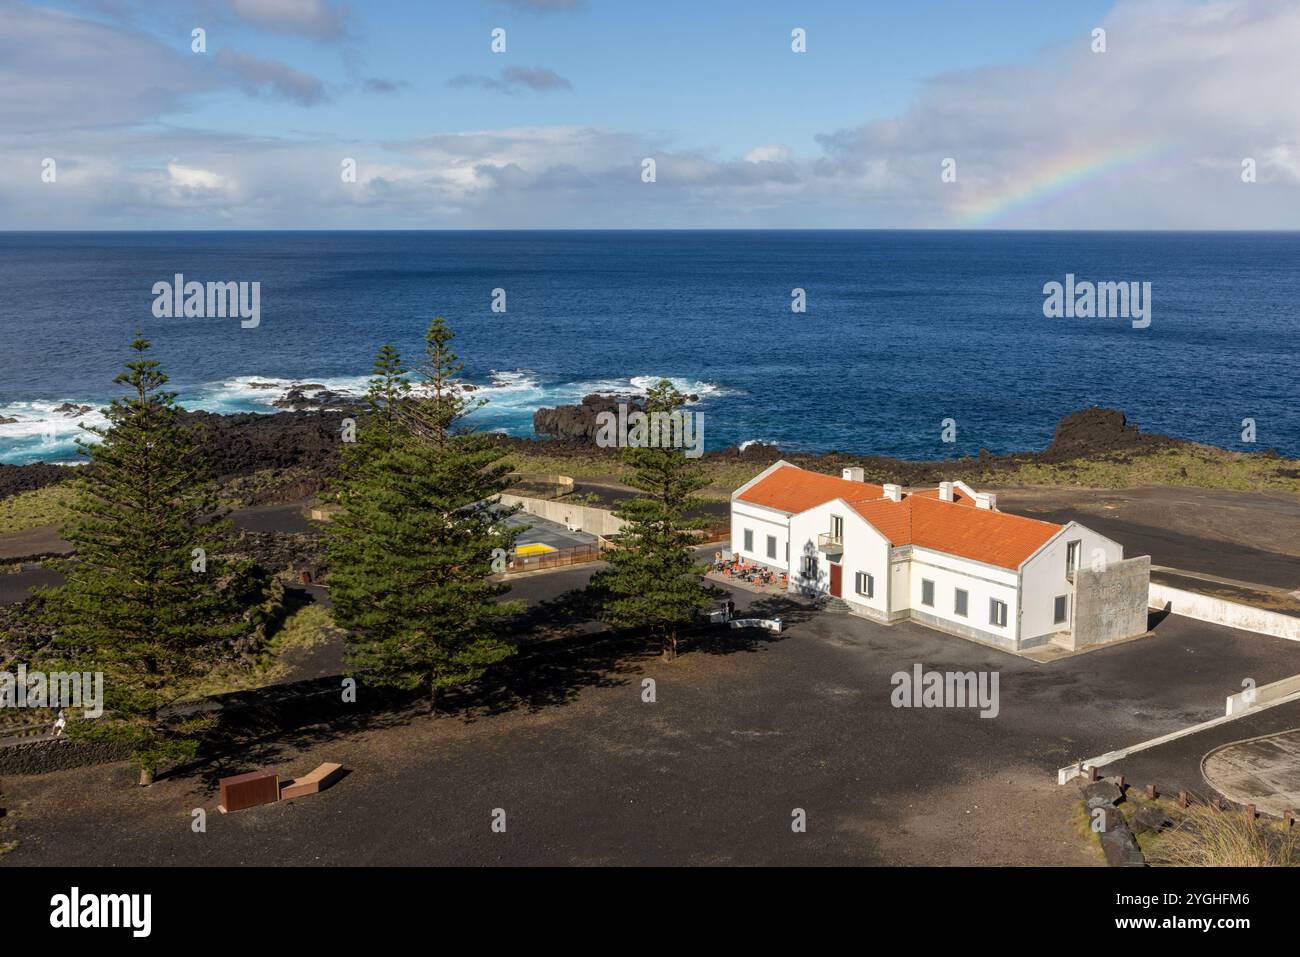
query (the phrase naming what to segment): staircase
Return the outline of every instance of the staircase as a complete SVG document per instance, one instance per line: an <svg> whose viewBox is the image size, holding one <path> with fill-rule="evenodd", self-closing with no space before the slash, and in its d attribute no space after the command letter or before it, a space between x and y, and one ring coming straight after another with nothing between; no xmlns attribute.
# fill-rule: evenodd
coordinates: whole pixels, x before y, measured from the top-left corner
<svg viewBox="0 0 1300 957"><path fill-rule="evenodd" d="M827 595L818 598L816 603L819 610L823 611L840 612L847 613L851 610L849 605L842 599Z"/></svg>

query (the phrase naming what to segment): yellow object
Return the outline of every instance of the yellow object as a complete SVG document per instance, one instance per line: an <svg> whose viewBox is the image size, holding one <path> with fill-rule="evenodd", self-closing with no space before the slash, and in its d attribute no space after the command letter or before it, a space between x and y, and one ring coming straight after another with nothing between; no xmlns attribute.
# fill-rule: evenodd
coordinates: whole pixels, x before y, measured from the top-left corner
<svg viewBox="0 0 1300 957"><path fill-rule="evenodd" d="M524 557L552 553L559 550L554 547L540 543L532 543L517 547L515 551L515 555Z"/></svg>

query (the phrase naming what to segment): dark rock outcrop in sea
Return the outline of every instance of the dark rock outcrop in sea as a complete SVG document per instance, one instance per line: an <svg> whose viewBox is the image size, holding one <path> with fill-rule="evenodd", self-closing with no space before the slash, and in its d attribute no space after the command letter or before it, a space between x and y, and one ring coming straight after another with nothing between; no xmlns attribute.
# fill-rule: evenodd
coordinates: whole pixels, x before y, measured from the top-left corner
<svg viewBox="0 0 1300 957"><path fill-rule="evenodd" d="M366 404L364 399L353 395L335 392L318 385L305 385L291 388L283 396L272 403L275 408L291 411L348 411L362 408Z"/></svg>
<svg viewBox="0 0 1300 957"><path fill-rule="evenodd" d="M628 413L645 410L645 399L641 397L600 394L590 394L582 398L580 404L539 409L534 413L533 422L534 432L541 437L594 445L598 428L597 417L603 412L610 412L617 416L620 405L627 405ZM690 402L698 401L698 396L690 395L685 398Z"/></svg>

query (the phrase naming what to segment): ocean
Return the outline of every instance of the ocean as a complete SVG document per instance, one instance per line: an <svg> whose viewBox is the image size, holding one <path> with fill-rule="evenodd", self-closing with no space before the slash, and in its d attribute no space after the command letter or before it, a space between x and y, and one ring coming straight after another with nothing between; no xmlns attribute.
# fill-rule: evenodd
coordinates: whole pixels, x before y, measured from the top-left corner
<svg viewBox="0 0 1300 957"><path fill-rule="evenodd" d="M950 231L629 231L213 232L159 233L0 233L0 417L18 420L0 427L0 462L75 461L76 421L96 422L97 413L72 418L54 411L64 402L98 407L112 397L135 330L148 336L183 405L220 412L275 411L269 404L294 382L362 392L374 352L385 341L414 358L430 317L443 314L455 331L466 377L489 403L473 417L479 427L530 436L533 411L602 391L636 393L661 376L699 398L707 449L759 441L794 449L933 459L1041 448L1062 415L1094 404L1122 409L1139 427L1237 450L1266 448L1300 457L1300 411L1296 396L1300 324L1300 233L1155 233ZM153 288L178 274L188 282L260 282L260 322L245 329L238 318L157 318ZM1151 283L1150 325L1139 329L1127 318L1045 317L1044 285L1082 281ZM1254 420L1257 443L1242 442L1244 419ZM805 290L806 312L792 312L794 289ZM494 290L504 290L505 312L493 312Z"/></svg>

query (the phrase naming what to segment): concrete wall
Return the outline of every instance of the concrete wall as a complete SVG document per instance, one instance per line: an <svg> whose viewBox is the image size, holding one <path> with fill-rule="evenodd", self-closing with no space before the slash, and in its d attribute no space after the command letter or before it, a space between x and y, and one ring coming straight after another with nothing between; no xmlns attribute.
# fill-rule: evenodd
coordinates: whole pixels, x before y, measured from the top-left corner
<svg viewBox="0 0 1300 957"><path fill-rule="evenodd" d="M1173 613L1235 628L1300 641L1300 618L1280 614L1242 604L1178 589L1154 582L1149 584L1149 602L1152 607L1164 608L1167 604Z"/></svg>
<svg viewBox="0 0 1300 957"><path fill-rule="evenodd" d="M1253 707L1271 704L1300 692L1300 674L1282 680L1242 691L1226 698L1225 715L1229 716L1240 713Z"/></svg>
<svg viewBox="0 0 1300 957"><path fill-rule="evenodd" d="M626 523L608 510L576 504L568 504L561 500L545 500L502 493L499 500L506 506L520 505L524 512L559 523L571 528L577 528L590 534L603 536L618 533Z"/></svg>
<svg viewBox="0 0 1300 957"><path fill-rule="evenodd" d="M1074 613L1073 602L1074 584L1066 577L1068 544L1075 541L1080 543L1078 562L1081 566L1108 565L1124 560L1122 546L1074 522L1070 522L1041 549L1027 560L1021 570L1022 589L1021 594L1022 611L1019 636L1022 648L1044 642L1052 635L1071 630ZM1058 623L1054 621L1054 603L1057 596L1067 596L1066 622Z"/></svg>
<svg viewBox="0 0 1300 957"><path fill-rule="evenodd" d="M1069 647L1077 649L1118 641L1145 633L1147 629L1150 556L1139 556L1094 569L1085 562L1075 573L1073 597L1073 627Z"/></svg>
<svg viewBox="0 0 1300 957"><path fill-rule="evenodd" d="M574 489L575 483L574 479L570 476L557 473L529 472L512 472L509 477L523 484L540 485L555 485L559 491L570 492Z"/></svg>

